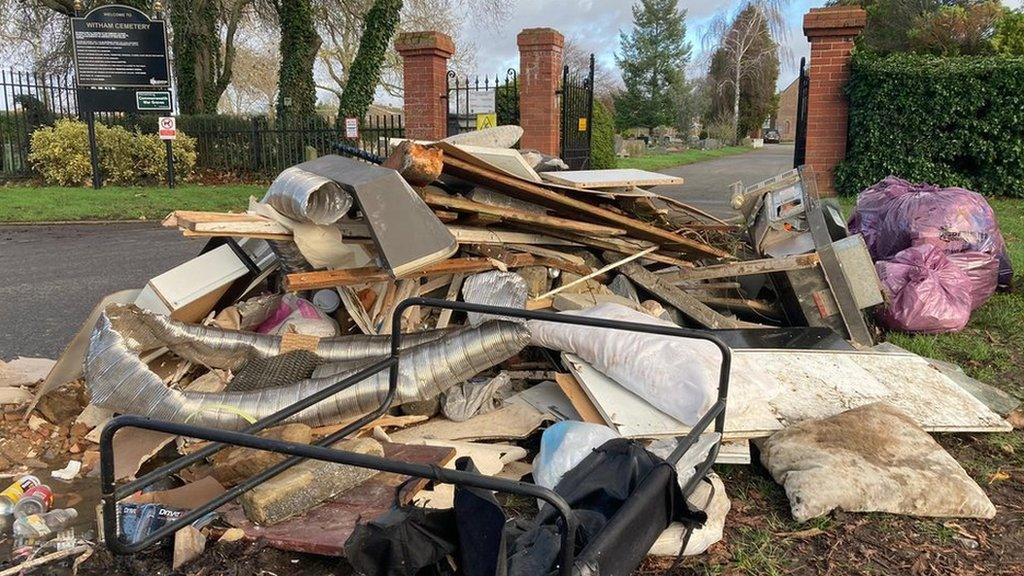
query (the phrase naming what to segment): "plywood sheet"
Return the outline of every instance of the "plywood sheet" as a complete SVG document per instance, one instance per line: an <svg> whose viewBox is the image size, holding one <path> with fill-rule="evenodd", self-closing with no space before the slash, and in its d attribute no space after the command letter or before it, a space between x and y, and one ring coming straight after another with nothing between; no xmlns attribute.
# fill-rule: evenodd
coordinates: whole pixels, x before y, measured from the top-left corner
<svg viewBox="0 0 1024 576"><path fill-rule="evenodd" d="M518 150L505 148L496 148L466 145L455 145L442 141L433 145L443 150L445 154L466 160L485 164L492 168L527 181L538 183L542 182L541 178L525 160Z"/></svg>
<svg viewBox="0 0 1024 576"><path fill-rule="evenodd" d="M540 173L543 180L565 186L583 189L592 189L653 186L664 185L676 185L684 183L682 178L638 169L610 169L606 170L587 170L548 172Z"/></svg>
<svg viewBox="0 0 1024 576"><path fill-rule="evenodd" d="M463 422L456 422L441 418L436 418L423 424L401 430L391 435L392 439L398 442L421 438L430 438L444 440L464 440L469 441L480 440L515 439L525 438L537 429L543 422L552 420L551 416L538 410L524 402L515 402L507 405L495 411L473 417Z"/></svg>

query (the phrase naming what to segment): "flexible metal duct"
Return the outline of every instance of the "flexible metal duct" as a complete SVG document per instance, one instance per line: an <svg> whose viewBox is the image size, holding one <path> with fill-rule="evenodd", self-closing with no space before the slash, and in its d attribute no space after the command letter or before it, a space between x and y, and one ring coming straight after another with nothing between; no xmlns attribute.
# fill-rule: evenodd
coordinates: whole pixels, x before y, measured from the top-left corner
<svg viewBox="0 0 1024 576"><path fill-rule="evenodd" d="M92 336L85 364L85 378L94 404L122 413L136 414L162 420L235 430L243 429L250 421L267 416L337 382L339 377L305 379L292 385L246 392L198 393L170 389L141 361L134 351L140 342L136 332L130 339L116 329L109 314L103 313ZM434 398L452 386L518 353L529 341L529 331L523 325L500 321L492 321L402 351L398 389L394 405ZM383 371L291 417L288 421L308 423L313 426L327 425L365 414L380 405L388 392L388 371ZM190 340L179 333L175 337L179 343ZM198 350L185 348L195 355Z"/></svg>
<svg viewBox="0 0 1024 576"><path fill-rule="evenodd" d="M270 186L262 202L269 204L281 214L298 221L323 225L335 223L350 209L354 198L333 181L295 166L286 169L280 173Z"/></svg>
<svg viewBox="0 0 1024 576"><path fill-rule="evenodd" d="M164 316L145 311L131 305L108 306L106 314L114 330L121 335L128 350L137 354L150 350L165 347L184 359L210 367L237 371L249 359L275 356L280 353L281 336L221 329L217 327L182 323ZM377 359L390 354L390 336L362 335L352 335L320 339L314 352L326 361L331 362ZM452 331L435 330L408 334L402 340L402 347L406 348L441 338Z"/></svg>

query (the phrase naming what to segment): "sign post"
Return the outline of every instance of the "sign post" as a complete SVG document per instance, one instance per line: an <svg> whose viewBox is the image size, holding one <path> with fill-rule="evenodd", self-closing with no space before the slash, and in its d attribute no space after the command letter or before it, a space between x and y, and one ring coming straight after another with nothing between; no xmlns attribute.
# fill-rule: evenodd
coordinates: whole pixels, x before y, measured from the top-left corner
<svg viewBox="0 0 1024 576"><path fill-rule="evenodd" d="M166 27L163 20L150 18L146 13L128 6L113 4L98 7L90 11L83 17L72 17L72 43L79 111L89 125L90 149L94 188L100 188L102 184L95 138L95 111L136 112L172 111L170 68L167 53Z"/></svg>
<svg viewBox="0 0 1024 576"><path fill-rule="evenodd" d="M172 116L168 117L160 117L158 123L158 134L160 139L164 142L167 162L167 177L168 187L173 189L175 184L174 179L174 172L173 149L172 144L176 137L176 119Z"/></svg>

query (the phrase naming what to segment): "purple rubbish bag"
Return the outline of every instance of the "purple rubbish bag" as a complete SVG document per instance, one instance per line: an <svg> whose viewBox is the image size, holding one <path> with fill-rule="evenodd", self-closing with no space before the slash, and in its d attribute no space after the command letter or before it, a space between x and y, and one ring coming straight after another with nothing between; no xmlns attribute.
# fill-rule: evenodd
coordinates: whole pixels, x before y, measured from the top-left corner
<svg viewBox="0 0 1024 576"><path fill-rule="evenodd" d="M959 331L968 323L972 309L972 296L968 274L948 258L941 248L926 244L909 248L898 253L890 260L876 262L876 269L891 298L890 304L881 312L881 319L884 325L893 330L922 333L935 333Z"/></svg>
<svg viewBox="0 0 1024 576"><path fill-rule="evenodd" d="M994 212L983 196L975 192L958 187L942 188L926 184L915 184L890 175L862 192L858 197L855 211L849 222L850 233L861 233L874 260L887 260L906 248L927 244L935 245L950 254L972 251L989 254L998 259L998 286L1009 286L1013 274L1005 243L998 226ZM977 268L970 278L978 284L972 289L981 295L991 280L979 276Z"/></svg>

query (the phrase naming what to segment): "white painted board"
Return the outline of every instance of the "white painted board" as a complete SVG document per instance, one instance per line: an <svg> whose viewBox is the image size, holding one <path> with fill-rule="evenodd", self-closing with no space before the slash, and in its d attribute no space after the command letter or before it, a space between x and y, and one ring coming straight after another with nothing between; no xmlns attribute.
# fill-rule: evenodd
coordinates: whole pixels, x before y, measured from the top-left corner
<svg viewBox="0 0 1024 576"><path fill-rule="evenodd" d="M605 170L588 170L545 172L539 174L544 180L569 187L585 189L598 188L642 187L664 185L678 185L684 182L683 178L637 169L609 169Z"/></svg>

